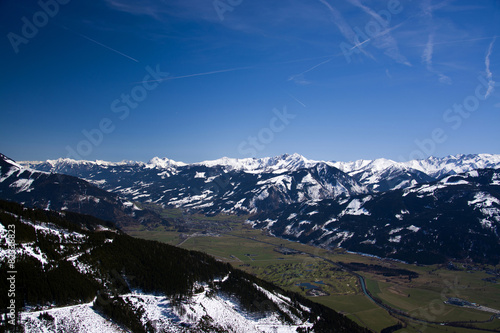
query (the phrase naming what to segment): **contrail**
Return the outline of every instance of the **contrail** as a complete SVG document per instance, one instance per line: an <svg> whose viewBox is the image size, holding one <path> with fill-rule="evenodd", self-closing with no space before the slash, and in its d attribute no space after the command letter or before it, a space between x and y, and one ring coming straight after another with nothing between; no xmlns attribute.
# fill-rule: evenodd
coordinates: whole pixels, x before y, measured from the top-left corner
<svg viewBox="0 0 500 333"><path fill-rule="evenodd" d="M88 40L106 48L127 58L136 62L139 63L139 61L138 60L127 55L119 51L101 43L86 36L82 34L78 34L82 37Z"/></svg>
<svg viewBox="0 0 500 333"><path fill-rule="evenodd" d="M289 93L290 92L285 91L289 96L305 108L307 108L307 106L295 97Z"/></svg>
<svg viewBox="0 0 500 333"><path fill-rule="evenodd" d="M355 45L358 40L358 38L353 30L349 24L345 20L341 13L337 9L332 6L325 0L320 0L318 1L327 7L334 19L333 21L334 23L340 31L343 36L350 42ZM360 47L360 52L373 59L375 58L365 50Z"/></svg>
<svg viewBox="0 0 500 333"><path fill-rule="evenodd" d="M135 82L133 83L141 83L156 82L160 82L168 80L180 79L192 77L210 75L219 73L228 72L253 68L251 67L239 67L241 68L236 68L221 70L214 71L208 72L198 73L180 76L172 77L167 77L163 79L151 80Z"/></svg>
<svg viewBox="0 0 500 333"><path fill-rule="evenodd" d="M330 58L302 72L298 74L293 75L289 77L288 81L291 81L297 77L313 70L331 61L334 57L339 56L344 54L341 52L327 56L318 57L305 59L300 59L287 62L283 63L300 62L315 59ZM386 34L398 28L406 22L406 21L403 22L393 27L389 28L370 38L360 43L354 45L351 49L352 50L356 48L358 48L364 44L371 41L373 38L377 38Z"/></svg>
<svg viewBox="0 0 500 333"><path fill-rule="evenodd" d="M369 38L353 46L351 49L352 50L359 47L368 42L372 41L372 40L380 37L385 35L398 28L402 25L405 24L408 19L404 21L395 26L394 26L383 31L382 31L376 35Z"/></svg>
<svg viewBox="0 0 500 333"><path fill-rule="evenodd" d="M138 63L140 62L138 60L119 51L115 49L101 43L87 36L72 30L64 26L60 26L63 28L74 33L75 34L92 42L114 52L131 60Z"/></svg>
<svg viewBox="0 0 500 333"><path fill-rule="evenodd" d="M457 43L464 42L477 41L482 40L496 38L500 36L491 36L489 37L484 37L469 39L464 39L448 41L440 42L436 42L432 45L439 45ZM416 44L412 45L410 45L408 46L417 47L426 46L426 44Z"/></svg>
<svg viewBox="0 0 500 333"><path fill-rule="evenodd" d="M335 56L342 55L341 51L340 53L314 57L297 59L285 61L278 62L272 63L275 64L287 64L292 63L309 61L335 57Z"/></svg>
<svg viewBox="0 0 500 333"><path fill-rule="evenodd" d="M297 77L302 75L315 69L320 66L329 62L333 59L331 58L329 59L327 59L327 60L320 63L300 73L295 75L293 75L287 80L290 81L296 78Z"/></svg>

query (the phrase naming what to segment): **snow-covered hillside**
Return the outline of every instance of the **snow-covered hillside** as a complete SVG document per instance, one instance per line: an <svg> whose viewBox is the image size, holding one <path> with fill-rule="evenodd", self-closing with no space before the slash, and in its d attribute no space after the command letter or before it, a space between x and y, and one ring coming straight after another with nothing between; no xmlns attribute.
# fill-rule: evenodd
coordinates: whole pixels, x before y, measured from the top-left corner
<svg viewBox="0 0 500 333"><path fill-rule="evenodd" d="M338 327L339 332L366 332L350 320L332 310L311 302L297 294L288 292L220 262L205 254L181 249L161 243L135 239L124 234L109 223L85 216L63 212L31 210L14 203L0 201L0 266L5 267L10 259L15 258L16 283L23 287L16 290L18 303L20 325L28 332L170 332L249 332L295 332L299 329L326 332L322 327ZM11 225L15 225L16 235L15 247L10 244L9 231ZM7 280L1 280L0 287L7 290Z"/></svg>
<svg viewBox="0 0 500 333"><path fill-rule="evenodd" d="M242 311L237 303L230 298L217 295L211 295L212 291L206 284L204 291L175 305L168 297L137 292L121 295L122 299L133 309L141 314L140 319L143 324L153 328L154 332L177 333L209 331L207 332L215 332L219 331L241 333L288 333L297 332L297 328L310 329L314 325L295 317L296 322L291 324L284 323L276 313L270 312L263 315L256 315ZM94 307L95 300L88 303L63 307L51 308L39 311L21 312L20 321L25 330L32 333L59 332L114 333L129 332L125 328L102 316ZM269 293L271 297L279 300L282 305L289 306L290 300L282 296Z"/></svg>

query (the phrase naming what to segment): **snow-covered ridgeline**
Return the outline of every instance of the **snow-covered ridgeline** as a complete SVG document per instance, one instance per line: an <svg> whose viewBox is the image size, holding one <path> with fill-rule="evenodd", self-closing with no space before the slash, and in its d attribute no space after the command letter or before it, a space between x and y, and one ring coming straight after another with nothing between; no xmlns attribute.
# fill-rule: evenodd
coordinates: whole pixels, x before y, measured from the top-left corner
<svg viewBox="0 0 500 333"><path fill-rule="evenodd" d="M169 298L163 296L151 295L138 292L122 295L123 299L135 309L144 311L140 321L145 325L149 323L156 331L177 333L185 332L185 327L190 327L194 329L201 323L205 323L229 332L250 333L256 333L277 332L281 333L296 332L297 328L309 328L313 326L310 322L302 322L298 318L294 324L283 323L276 313L271 312L261 316L257 316L241 311L238 305L231 300L217 295L211 295L208 286L204 286L204 291L195 295L179 304L173 304ZM95 333L109 333L124 332L124 329L96 312L93 306L94 301L89 303L72 306L63 307L31 312L24 312L20 314L21 322L27 331L37 333L56 331L73 331ZM286 298L280 295L276 295L266 291L278 305L286 303ZM308 311L304 306L303 311Z"/></svg>
<svg viewBox="0 0 500 333"><path fill-rule="evenodd" d="M389 168L394 167L403 170L413 169L424 173L433 177L440 177L447 174L455 174L467 172L478 169L487 168L500 168L500 154L475 154L467 155L459 154L457 155L452 155L440 158L434 157L430 157L426 159L418 160L412 160L404 162L398 162L391 160L382 158L373 160L360 160L349 162L327 162L333 166L349 174L358 173L369 170L373 172L380 172Z"/></svg>
<svg viewBox="0 0 500 333"><path fill-rule="evenodd" d="M433 177L440 177L447 174L456 174L482 168L500 168L500 155L488 154L456 155L439 158L435 157L430 157L426 159L398 162L383 158L372 160L359 160L347 162L337 161L324 161L310 160L301 155L296 153L272 157L256 158L231 158L225 157L218 159L189 164L165 158L154 157L148 162L132 161L110 162L99 160L94 161L76 160L65 158L43 162L17 162L17 167L36 167L41 164L49 164L52 168L52 173L63 167L80 166L90 167L95 166L105 167L120 166L136 166L146 168L171 169L187 166L223 167L229 170L240 170L253 173L294 171L303 168L309 168L319 164L327 164L351 175L369 171L373 173L380 173L390 168L402 170L416 170Z"/></svg>

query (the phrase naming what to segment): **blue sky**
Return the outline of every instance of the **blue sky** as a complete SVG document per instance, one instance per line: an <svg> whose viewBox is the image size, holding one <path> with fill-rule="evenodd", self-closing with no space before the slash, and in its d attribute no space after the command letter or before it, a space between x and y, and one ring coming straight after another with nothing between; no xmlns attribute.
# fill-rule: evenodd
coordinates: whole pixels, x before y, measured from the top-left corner
<svg viewBox="0 0 500 333"><path fill-rule="evenodd" d="M23 1L8 0L0 2L1 35L0 152L17 160L42 160L63 157L93 160L148 160L156 155L189 163L226 156L238 158L271 156L296 152L311 159L347 161L382 157L399 160L464 153L500 153L500 39L500 1L422 0L265 0L97 0L93 1L59 0Z"/></svg>

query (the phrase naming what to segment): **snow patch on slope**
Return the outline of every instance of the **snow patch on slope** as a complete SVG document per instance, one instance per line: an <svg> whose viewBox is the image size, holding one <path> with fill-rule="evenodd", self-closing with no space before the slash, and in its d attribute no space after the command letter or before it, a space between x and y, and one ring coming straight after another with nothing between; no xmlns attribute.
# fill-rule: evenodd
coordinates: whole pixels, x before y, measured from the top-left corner
<svg viewBox="0 0 500 333"><path fill-rule="evenodd" d="M351 201L346 208L340 215L340 216L347 215L370 215L370 213L367 209L363 208L363 205L373 197L369 196L362 199L363 200L355 199L351 200Z"/></svg>
<svg viewBox="0 0 500 333"><path fill-rule="evenodd" d="M76 332L99 333L120 333L125 331L117 325L107 320L92 308L93 301L89 303L78 305L33 312L24 312L20 313L21 322L24 326L27 332L36 333L59 332ZM53 322L41 319L40 316L43 313L47 313L54 318Z"/></svg>
<svg viewBox="0 0 500 333"><path fill-rule="evenodd" d="M496 231L496 227L495 222L500 224L500 200L494 197L487 193L483 192L475 193L474 200L468 202L469 206L475 206L474 209L479 209L486 218L479 220L483 228L493 230L491 231Z"/></svg>
<svg viewBox="0 0 500 333"><path fill-rule="evenodd" d="M227 298L213 294L207 285L203 285L203 291L177 304L173 304L167 297L148 295L137 293L124 295L124 299L131 302L135 309L144 308L144 313L141 319L143 323L150 322L157 331L182 332L174 328L181 325L195 328L198 323L204 321L222 330L230 332L252 333L263 332L295 332L298 327L313 327L310 323L302 323L297 319L295 325L285 324L280 319L275 312L262 315L255 315L242 311L238 304ZM287 298L273 294L261 289L269 298L282 309L286 309Z"/></svg>

